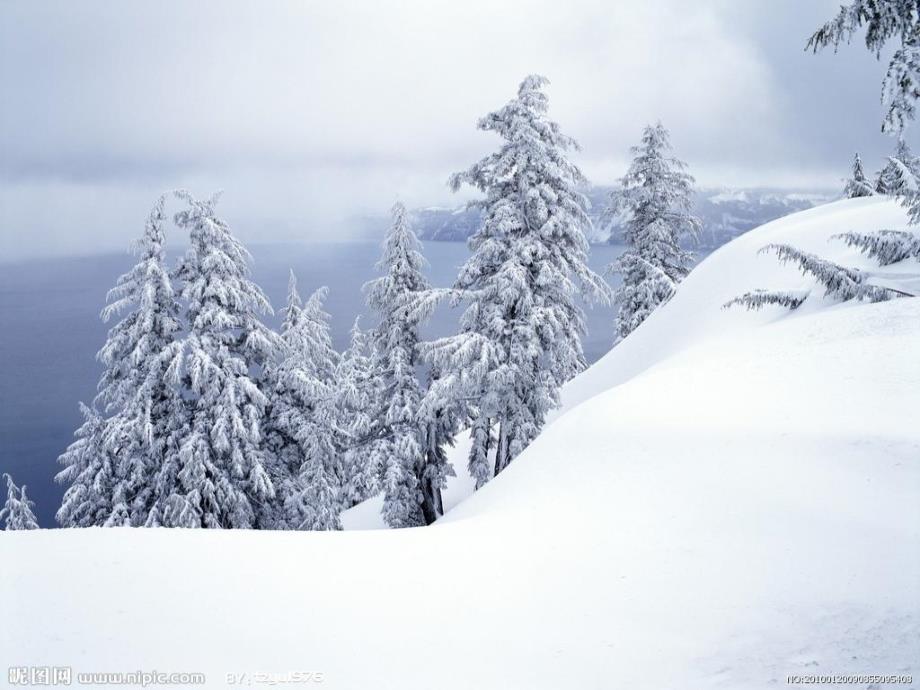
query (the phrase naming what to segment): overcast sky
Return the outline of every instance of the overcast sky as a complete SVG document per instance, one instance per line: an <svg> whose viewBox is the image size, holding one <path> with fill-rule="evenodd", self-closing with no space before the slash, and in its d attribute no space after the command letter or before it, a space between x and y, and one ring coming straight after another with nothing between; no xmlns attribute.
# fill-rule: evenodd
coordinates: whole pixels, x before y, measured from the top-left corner
<svg viewBox="0 0 920 690"><path fill-rule="evenodd" d="M498 140L474 129L477 118L507 101L527 73L548 76L551 116L584 147L575 158L593 182L607 184L623 173L627 151L647 122L659 119L671 129L673 143L702 185L837 188L857 149L874 169L892 145L881 133L880 83L885 69L858 41L837 53L807 54L802 50L809 34L836 11L840 0L671 0L437 1L147 2L0 2L0 259L121 248L137 235L158 192L183 186L202 196L223 188L222 210L245 241L343 238L355 216L384 214L397 197L411 207L460 203L446 188L446 177L496 146Z"/></svg>

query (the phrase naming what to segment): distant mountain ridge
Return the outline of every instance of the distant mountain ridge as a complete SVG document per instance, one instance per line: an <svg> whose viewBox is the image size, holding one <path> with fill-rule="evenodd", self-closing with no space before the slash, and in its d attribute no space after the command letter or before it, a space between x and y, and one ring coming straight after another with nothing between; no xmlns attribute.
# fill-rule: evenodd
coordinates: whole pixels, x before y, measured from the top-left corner
<svg viewBox="0 0 920 690"><path fill-rule="evenodd" d="M753 228L775 219L831 201L840 196L825 191L754 188L741 189L713 188L697 191L694 212L701 218L703 227L699 248L713 249ZM479 228L480 211L461 207L454 208L429 207L411 211L413 225L420 239L434 241L465 241ZM603 218L612 187L590 187L585 193L591 205L589 212L593 225L589 238L590 243L606 243L617 240L621 232L625 217Z"/></svg>

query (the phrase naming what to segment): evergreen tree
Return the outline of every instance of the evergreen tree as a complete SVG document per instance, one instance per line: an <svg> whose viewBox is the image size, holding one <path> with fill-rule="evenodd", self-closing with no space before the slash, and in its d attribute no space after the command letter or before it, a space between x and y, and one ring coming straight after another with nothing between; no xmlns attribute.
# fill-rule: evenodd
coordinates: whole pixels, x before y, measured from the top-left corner
<svg viewBox="0 0 920 690"><path fill-rule="evenodd" d="M329 318L321 306L328 290L320 288L303 304L297 291L296 278L291 272L288 300L275 359L265 369L266 388L271 402L267 422L268 449L277 460L272 467L277 494L271 514L263 522L280 529L322 530L340 528L338 516L340 511L336 473L339 458L338 433L334 417L334 377L338 356L333 347L329 327Z"/></svg>
<svg viewBox="0 0 920 690"><path fill-rule="evenodd" d="M886 164L879 172L876 177L875 190L878 193L902 198L908 195L920 169L917 160L904 140L899 137L894 155L889 158Z"/></svg>
<svg viewBox="0 0 920 690"><path fill-rule="evenodd" d="M622 275L622 283L615 293L615 301L619 306L616 322L616 341L622 340L637 327L656 309L672 298L678 283L689 273L693 255L680 247L682 237L697 237L701 226L699 219L690 212L692 207L693 179L685 170L686 164L668 154L671 149L668 131L660 124L645 127L640 145L631 149L634 158L628 172L621 181L621 188L613 195L613 205L626 208L630 216L624 230L625 251L609 268Z"/></svg>
<svg viewBox="0 0 920 690"><path fill-rule="evenodd" d="M256 315L272 311L265 295L249 278L250 255L215 212L216 197L202 202L185 192L177 194L188 206L175 217L177 225L189 232L190 246L175 274L183 282L181 296L187 305L188 333L184 343L183 397L189 401L189 417L181 431L177 452L169 453L157 477L159 522L167 527L246 528L257 526L257 511L276 495L270 476L271 457L263 449L262 429L267 399L252 377L273 351L274 337L261 323Z"/></svg>
<svg viewBox="0 0 920 690"><path fill-rule="evenodd" d="M865 175L861 159L858 153L856 153L854 159L852 178L847 180L843 193L846 198L856 198L860 197L871 196L875 193L872 186L868 181Z"/></svg>
<svg viewBox="0 0 920 690"><path fill-rule="evenodd" d="M107 424L96 410L80 403L80 409L84 422L75 432L76 439L58 459L64 467L55 477L56 482L67 484L62 503L56 514L56 519L62 527L85 527L105 525L113 513L113 488L116 481L115 461L106 440Z"/></svg>
<svg viewBox="0 0 920 690"><path fill-rule="evenodd" d="M25 484L20 490L14 483L12 477L8 474L3 474L7 482L7 499L2 510L0 510L0 521L3 521L5 530L27 530L38 529L38 524L32 509L35 505L27 496Z"/></svg>
<svg viewBox="0 0 920 690"><path fill-rule="evenodd" d="M96 402L102 413L81 405L85 423L77 433L78 439L60 458L67 467L56 478L71 484L57 517L63 526L95 526L142 525L151 519L151 509L155 502L155 474L162 463L176 427L182 421L184 404L175 390L181 352L175 337L179 329L178 306L165 265L163 228L165 197L160 197L149 215L143 235L134 247L140 261L129 271L122 275L108 295L108 304L101 314L106 322L114 316L124 315L110 330L105 344L97 355L104 367Z"/></svg>
<svg viewBox="0 0 920 690"><path fill-rule="evenodd" d="M468 300L458 335L427 344L424 353L440 376L428 393L433 400L469 402L474 430L469 469L480 487L490 475L489 458L494 454L494 475L502 471L539 433L548 412L559 405L559 387L586 366L580 340L585 331L583 314L575 299L579 292L589 299L608 301L609 289L605 282L588 268L585 229L591 226L584 209L587 200L576 189L586 181L579 169L568 159L567 152L578 147L575 141L562 133L559 125L547 118L548 100L542 89L549 81L533 74L522 81L516 98L479 121L479 129L497 133L503 140L498 150L450 179L455 191L465 182L485 193L485 199L472 205L483 210L482 226L470 240L471 257L462 268L453 291L453 301Z"/></svg>
<svg viewBox="0 0 920 690"><path fill-rule="evenodd" d="M336 401L338 424L344 439L340 481L342 486L343 508L348 508L367 499L379 491L379 468L376 464L373 412L381 406L378 381L373 372L373 355L367 334L361 329L357 318L351 330L351 344L341 358L335 376Z"/></svg>
<svg viewBox="0 0 920 690"><path fill-rule="evenodd" d="M269 464L272 482L275 489L275 501L264 504L260 522L265 528L286 529L302 524L304 512L301 508L302 488L299 481L299 472L304 460L302 449L296 438L296 427L302 420L298 397L299 379L296 374L302 367L301 357L297 349L299 341L298 332L302 318L303 303L298 290L296 277L292 269L289 276L288 293L279 336L275 343L275 350L265 364L262 377L262 388L268 399L264 432L266 450L274 460Z"/></svg>
<svg viewBox="0 0 920 690"><path fill-rule="evenodd" d="M915 102L920 95L920 10L917 5L917 0L854 0L848 5L842 6L836 17L817 30L810 38L806 46L815 52L829 45L833 45L836 51L841 42L849 42L861 26L866 25L865 45L879 58L888 41L896 38L899 44L891 58L883 85L882 100L887 109L882 128L884 132L896 133L902 131L908 121L915 117Z"/></svg>
<svg viewBox="0 0 920 690"><path fill-rule="evenodd" d="M431 287L422 272L425 265L420 243L411 229L405 207L399 202L393 208L393 222L384 242L383 254L376 267L385 274L365 285L369 305L378 314L379 320L374 336L377 353L376 370L380 379L383 406L379 413L380 451L386 461L381 470L381 482L384 493L383 516L390 527L405 527L431 524L438 516L441 503L440 493L450 469L446 463L431 466L421 443L421 424L419 418L421 392L417 376L419 331L421 321L413 307L417 296Z"/></svg>
<svg viewBox="0 0 920 690"><path fill-rule="evenodd" d="M301 366L298 376L300 383L299 396L304 409L309 411L309 417L296 433L296 438L302 449L304 460L297 474L302 493L303 518L297 529L326 530L341 529L339 515L342 509L339 481L341 457L343 453L342 434L337 424L335 392L335 374L340 358L333 346L330 329L330 315L323 310L323 304L328 292L327 288L319 288L305 303L297 330L295 350Z"/></svg>
<svg viewBox="0 0 920 690"><path fill-rule="evenodd" d="M109 332L107 341L97 356L105 367L96 403L112 416L106 420L105 437L115 464L111 500L111 513L104 524L109 526L157 524L155 478L185 417L184 403L177 390L181 360L181 345L176 341L179 329L179 306L165 262L164 208L166 196L160 196L149 217L144 234L135 247L140 260L131 270L120 277L108 296L109 303L102 313L103 320L108 321L114 316L128 312Z"/></svg>

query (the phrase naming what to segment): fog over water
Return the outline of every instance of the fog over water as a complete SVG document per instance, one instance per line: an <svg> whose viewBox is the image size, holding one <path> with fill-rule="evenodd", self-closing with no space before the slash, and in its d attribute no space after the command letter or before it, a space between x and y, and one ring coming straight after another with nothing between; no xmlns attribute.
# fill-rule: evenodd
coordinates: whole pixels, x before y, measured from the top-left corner
<svg viewBox="0 0 920 690"><path fill-rule="evenodd" d="M837 189L857 149L873 170L892 145L881 132L880 84L886 66L858 44L812 56L803 49L809 34L838 10L839 0L696 1L526 0L431 0L327 2L292 0L127 3L33 0L0 4L0 168L0 258L119 251L135 234L136 224L162 190L185 187L201 197L224 188L221 212L244 241L301 241L308 227L311 239L337 239L354 232L357 216L382 216L398 197L410 208L460 203L469 193L452 195L446 179L497 146L496 137L476 130L477 119L511 99L523 77L536 71L550 78L551 116L583 146L573 157L595 184L610 184L624 173L628 152L646 124L660 119L672 132L675 148L702 185Z"/></svg>

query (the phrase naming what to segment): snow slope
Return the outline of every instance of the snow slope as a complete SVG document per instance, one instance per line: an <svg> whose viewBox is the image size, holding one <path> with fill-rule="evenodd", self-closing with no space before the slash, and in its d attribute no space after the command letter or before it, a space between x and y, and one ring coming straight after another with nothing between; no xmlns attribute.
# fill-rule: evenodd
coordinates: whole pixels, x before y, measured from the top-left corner
<svg viewBox="0 0 920 690"><path fill-rule="evenodd" d="M212 687L229 687L226 673L319 671L327 688L764 688L785 686L789 674L920 673L920 424L920 300L834 305L811 299L798 313L722 311L722 302L749 288L799 287L806 279L755 250L768 242L789 242L854 265L862 262L856 253L826 239L839 231L903 226L903 212L889 202L870 199L840 202L771 223L729 244L697 267L672 301L566 390L566 409L504 473L431 528L378 532L280 533L143 530L65 530L0 534L0 665L70 665L75 671L118 670L204 671ZM920 268L916 262L885 268L890 280L911 286Z"/></svg>
<svg viewBox="0 0 920 690"><path fill-rule="evenodd" d="M689 275L669 304L646 320L637 332L564 388L562 408L567 411L594 395L626 381L645 369L689 347L705 346L710 340L728 337L736 333L757 332L756 327L787 318L785 310L772 309L751 313L742 309L722 310L721 304L751 289L794 289L814 286L813 281L801 275L794 265L781 266L773 254L757 255L759 249L768 243L787 243L830 260L880 275L912 274L907 287L920 294L917 266L890 266L880 269L875 263L831 236L848 231L869 232L880 228L905 229L907 222L906 213L898 204L883 197L866 197L831 203L773 221L743 235L717 250ZM798 310L793 319L827 305L822 300L810 298L809 302Z"/></svg>

